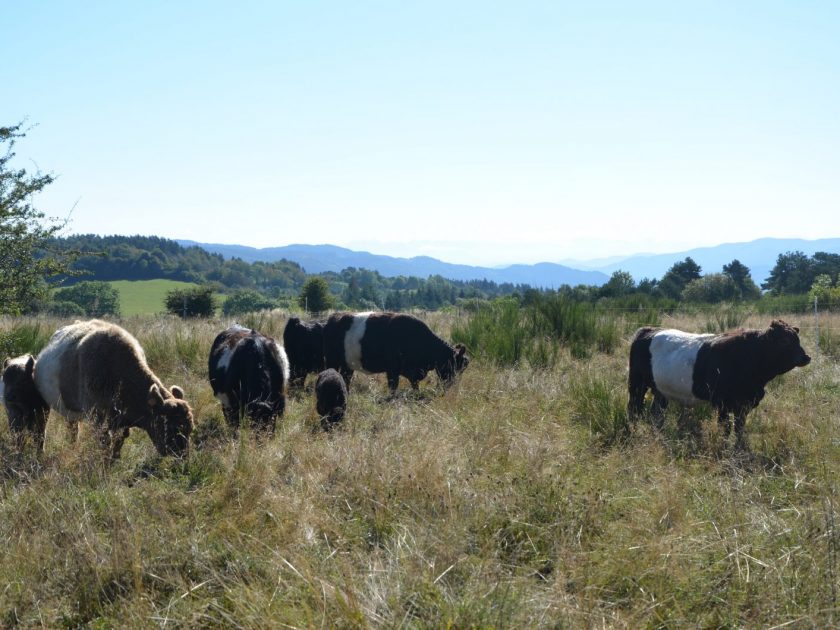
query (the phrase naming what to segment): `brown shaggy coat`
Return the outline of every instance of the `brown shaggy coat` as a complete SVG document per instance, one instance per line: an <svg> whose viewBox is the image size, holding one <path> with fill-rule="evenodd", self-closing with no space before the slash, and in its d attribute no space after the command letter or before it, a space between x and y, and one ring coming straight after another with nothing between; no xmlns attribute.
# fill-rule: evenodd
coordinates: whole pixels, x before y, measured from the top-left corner
<svg viewBox="0 0 840 630"><path fill-rule="evenodd" d="M148 367L143 350L135 338L116 324L98 320L70 324L58 330L38 357L35 382L39 392L49 406L70 420L88 418L100 429L105 446L110 442L111 455L117 458L129 428L138 426L147 432L161 455L184 455L188 449L190 434L193 428L192 410L183 397L183 391L175 385L169 391Z"/></svg>

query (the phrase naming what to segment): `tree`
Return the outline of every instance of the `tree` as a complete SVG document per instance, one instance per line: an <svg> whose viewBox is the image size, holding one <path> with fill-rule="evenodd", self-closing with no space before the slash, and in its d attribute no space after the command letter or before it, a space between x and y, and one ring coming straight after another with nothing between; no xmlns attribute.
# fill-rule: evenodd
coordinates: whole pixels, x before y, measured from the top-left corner
<svg viewBox="0 0 840 630"><path fill-rule="evenodd" d="M335 301L329 291L329 286L325 279L318 276L313 276L306 281L298 298L299 305L311 313L317 313L331 309Z"/></svg>
<svg viewBox="0 0 840 630"><path fill-rule="evenodd" d="M635 290L636 285L630 273L622 270L616 270L611 276L607 283L602 286L600 291L601 297L621 297L631 293Z"/></svg>
<svg viewBox="0 0 840 630"><path fill-rule="evenodd" d="M276 302L253 290L245 289L232 293L225 301L223 307L223 313L226 315L235 315L263 310L268 310L276 307Z"/></svg>
<svg viewBox="0 0 840 630"><path fill-rule="evenodd" d="M87 316L120 315L120 296L118 290L108 283L100 281L86 281L75 285L61 289L55 293L54 300L58 302L70 302L78 305Z"/></svg>
<svg viewBox="0 0 840 630"><path fill-rule="evenodd" d="M762 289L769 289L773 295L788 294L800 294L807 293L813 283L815 275L812 261L801 251L779 254L776 263L767 279L762 285Z"/></svg>
<svg viewBox="0 0 840 630"><path fill-rule="evenodd" d="M168 292L165 299L167 312L183 317L212 317L215 313L217 306L212 287L197 287L186 289L176 289Z"/></svg>
<svg viewBox="0 0 840 630"><path fill-rule="evenodd" d="M11 161L15 154L13 150L16 140L25 136L20 123L14 126L0 128L0 313L19 314L47 295L47 280L66 271L72 256L69 252L64 255L49 250L48 245L51 240L62 228L63 224L48 219L32 205L31 198L55 180L51 175L38 174L30 175L23 169L12 169Z"/></svg>
<svg viewBox="0 0 840 630"><path fill-rule="evenodd" d="M680 299L682 292L688 284L688 283L701 277L701 268L691 257L687 257L684 260L676 263L668 270L659 283L656 290L665 297L676 299Z"/></svg>
<svg viewBox="0 0 840 630"><path fill-rule="evenodd" d="M735 258L731 263L723 266L722 270L725 275L732 279L738 291L740 299L757 299L760 295L760 290L751 277L750 269Z"/></svg>
<svg viewBox="0 0 840 630"><path fill-rule="evenodd" d="M738 289L733 279L728 275L721 273L709 274L698 279L693 280L687 284L681 296L684 301L693 302L718 303L723 301L734 300L738 295Z"/></svg>

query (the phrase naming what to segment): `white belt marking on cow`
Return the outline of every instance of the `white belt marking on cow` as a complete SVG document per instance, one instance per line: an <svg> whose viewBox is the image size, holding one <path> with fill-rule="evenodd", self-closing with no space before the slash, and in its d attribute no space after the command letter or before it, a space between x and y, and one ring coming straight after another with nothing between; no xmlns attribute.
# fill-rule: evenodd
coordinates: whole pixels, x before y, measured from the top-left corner
<svg viewBox="0 0 840 630"><path fill-rule="evenodd" d="M226 372L231 361L234 353L233 348L227 345L225 345L217 363L217 369Z"/></svg>
<svg viewBox="0 0 840 630"><path fill-rule="evenodd" d="M365 333L368 317L372 314L370 312L355 314L351 325L344 338L345 364L352 370L366 372L362 366L362 356L361 341Z"/></svg>
<svg viewBox="0 0 840 630"><path fill-rule="evenodd" d="M667 398L688 405L694 405L701 401L693 395L693 373L698 353L703 343L715 336L710 334L699 335L671 329L655 333L651 341L650 350L654 382L657 390Z"/></svg>

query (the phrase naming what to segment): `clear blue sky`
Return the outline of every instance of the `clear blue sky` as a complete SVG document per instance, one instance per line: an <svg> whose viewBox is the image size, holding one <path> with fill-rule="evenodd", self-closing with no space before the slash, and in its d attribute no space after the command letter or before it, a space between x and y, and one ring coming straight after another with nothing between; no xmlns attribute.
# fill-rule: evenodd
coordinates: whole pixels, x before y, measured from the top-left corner
<svg viewBox="0 0 840 630"><path fill-rule="evenodd" d="M21 166L54 172L59 178L36 202L49 215L65 216L75 204L70 228L75 232L142 234L259 246L325 242L403 256L430 254L455 262L494 264L664 251L771 236L815 238L840 236L840 8L839 2L726 2L17 2L3 6L1 125L25 119L36 126L17 148Z"/></svg>

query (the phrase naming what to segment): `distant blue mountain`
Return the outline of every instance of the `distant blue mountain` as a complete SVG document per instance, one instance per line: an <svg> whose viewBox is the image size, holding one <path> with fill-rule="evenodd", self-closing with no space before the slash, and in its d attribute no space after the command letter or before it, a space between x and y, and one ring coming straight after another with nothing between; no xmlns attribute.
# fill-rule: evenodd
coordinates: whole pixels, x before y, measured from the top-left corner
<svg viewBox="0 0 840 630"><path fill-rule="evenodd" d="M753 280L759 285L766 280L775 264L779 254L795 251L800 251L810 256L819 251L840 254L840 238L833 238L813 240L796 239L763 238L748 242L723 244L711 247L697 248L677 253L636 255L595 267L585 266L608 275L619 269L629 272L637 282L643 278L661 278L673 264L689 256L701 266L703 274L721 272L723 266L736 258L750 269Z"/></svg>
<svg viewBox="0 0 840 630"><path fill-rule="evenodd" d="M566 284L574 286L580 284L601 286L615 270L628 271L637 282L643 278L661 278L673 264L689 256L701 266L703 273L721 272L723 265L737 259L751 269L752 278L759 285L767 278L779 255L791 251L801 251L808 255L821 251L840 254L840 238L812 240L764 238L749 242L730 243L667 254L643 254L590 261L574 261L580 268L547 262L530 265L513 265L501 268L492 268L448 263L426 256L401 258L356 251L332 245L310 245L300 244L260 249L241 245L207 244L186 240L177 240L183 246L197 246L228 258L237 257L249 262L285 259L298 263L309 273L338 272L348 267L364 268L377 271L385 277L404 276L426 277L436 275L455 280L487 279L499 283L527 284L535 287L554 288Z"/></svg>
<svg viewBox="0 0 840 630"><path fill-rule="evenodd" d="M198 246L210 252L219 254L227 258L237 257L247 262L263 261L268 262L284 259L299 263L308 273L337 272L349 267L363 268L377 271L385 277L410 276L425 278L431 275L437 275L454 280L490 280L497 283L527 284L535 287L554 288L564 284L575 285L582 284L599 286L608 280L608 275L600 271L581 270L554 263L541 263L533 265L514 265L503 268L493 268L447 263L427 256L401 258L356 251L332 245L313 245L297 244L280 247L256 248L238 245L208 244L187 240L177 240L182 246Z"/></svg>

